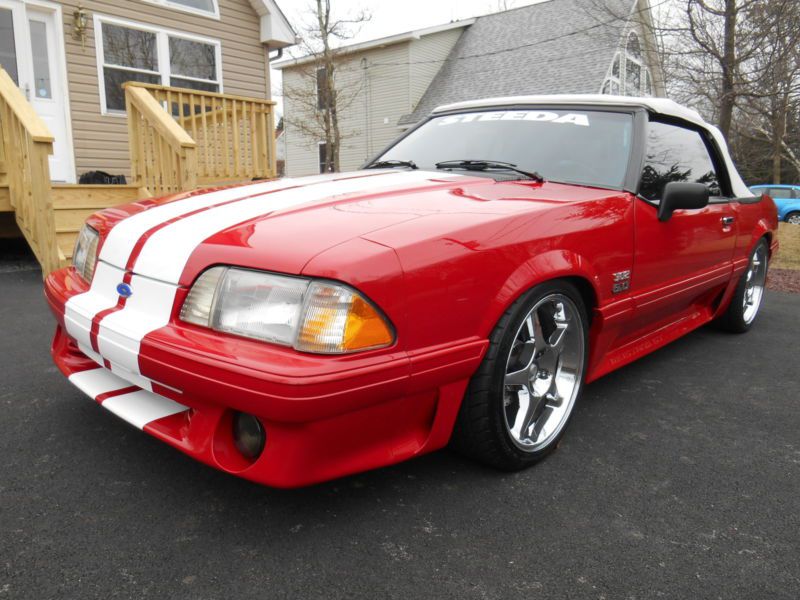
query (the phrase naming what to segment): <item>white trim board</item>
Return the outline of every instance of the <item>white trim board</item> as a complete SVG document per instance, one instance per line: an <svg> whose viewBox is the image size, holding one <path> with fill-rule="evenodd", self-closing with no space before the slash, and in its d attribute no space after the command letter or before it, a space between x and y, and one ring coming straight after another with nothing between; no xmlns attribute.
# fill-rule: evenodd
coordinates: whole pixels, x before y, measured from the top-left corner
<svg viewBox="0 0 800 600"><path fill-rule="evenodd" d="M211 0L213 7L213 11L207 11L191 7L174 0L142 0L145 2L162 6L166 8L197 15L217 20L220 20L220 15L219 0Z"/></svg>

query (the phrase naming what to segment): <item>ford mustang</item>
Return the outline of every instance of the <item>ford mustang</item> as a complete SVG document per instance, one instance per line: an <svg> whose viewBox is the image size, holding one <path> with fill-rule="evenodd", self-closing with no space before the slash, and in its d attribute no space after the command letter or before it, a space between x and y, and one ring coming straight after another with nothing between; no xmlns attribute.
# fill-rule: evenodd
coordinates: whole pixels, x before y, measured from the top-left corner
<svg viewBox="0 0 800 600"><path fill-rule="evenodd" d="M263 484L281 487L306 485L405 460L451 445L466 455L506 471L528 467L556 448L585 385L709 322L736 333L751 328L762 304L768 264L776 248L776 207L768 196L753 197L736 171L722 135L695 112L667 100L602 96L546 96L480 100L441 107L358 171L253 183L145 200L99 212L88 219L77 241L72 266L55 272L46 279L46 296L58 322L52 349L54 361L70 382L112 413L204 463Z"/></svg>

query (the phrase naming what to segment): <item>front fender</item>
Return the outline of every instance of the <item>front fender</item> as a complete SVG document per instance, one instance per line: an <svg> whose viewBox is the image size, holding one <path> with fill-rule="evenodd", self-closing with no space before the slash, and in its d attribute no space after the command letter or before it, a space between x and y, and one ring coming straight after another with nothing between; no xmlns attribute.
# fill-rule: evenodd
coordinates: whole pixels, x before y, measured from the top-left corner
<svg viewBox="0 0 800 600"><path fill-rule="evenodd" d="M595 268L587 258L573 251L562 249L539 253L517 267L504 282L485 314L480 326L480 335L488 336L505 311L521 296L532 287L550 280L567 277L584 279L591 287L595 298L600 298L601 279Z"/></svg>

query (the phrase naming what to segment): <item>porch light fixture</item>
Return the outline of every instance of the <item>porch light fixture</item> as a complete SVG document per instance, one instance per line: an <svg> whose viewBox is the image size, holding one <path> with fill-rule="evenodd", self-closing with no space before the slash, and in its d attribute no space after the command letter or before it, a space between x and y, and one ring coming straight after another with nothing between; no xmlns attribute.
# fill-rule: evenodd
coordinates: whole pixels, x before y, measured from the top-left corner
<svg viewBox="0 0 800 600"><path fill-rule="evenodd" d="M77 8L73 13L73 19L72 32L73 38L80 41L83 49L85 49L86 34L88 26L88 15L84 8L80 3Z"/></svg>

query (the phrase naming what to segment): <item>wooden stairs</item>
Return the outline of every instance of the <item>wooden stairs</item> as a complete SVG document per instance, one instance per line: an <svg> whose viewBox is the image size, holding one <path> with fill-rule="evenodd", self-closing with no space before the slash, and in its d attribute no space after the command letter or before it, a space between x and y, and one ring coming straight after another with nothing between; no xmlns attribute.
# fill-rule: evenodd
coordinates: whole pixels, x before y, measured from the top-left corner
<svg viewBox="0 0 800 600"><path fill-rule="evenodd" d="M276 177L273 101L131 82L125 85L132 181L130 185L79 185L50 183L48 157L52 152L53 136L6 72L0 68L0 238L6 233L1 217L10 214L41 265L44 276L70 262L76 237L86 217L99 210L153 196L158 196L224 183Z"/></svg>

